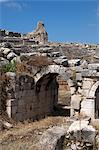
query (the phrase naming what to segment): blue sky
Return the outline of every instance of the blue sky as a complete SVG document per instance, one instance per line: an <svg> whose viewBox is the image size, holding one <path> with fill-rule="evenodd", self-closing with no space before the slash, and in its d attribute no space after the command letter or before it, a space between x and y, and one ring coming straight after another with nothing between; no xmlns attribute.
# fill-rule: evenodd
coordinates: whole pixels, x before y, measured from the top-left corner
<svg viewBox="0 0 99 150"><path fill-rule="evenodd" d="M49 41L74 42L89 43L99 43L99 4L98 0L53 0L55 1L49 0L44 0L46 1L40 0L35 0L37 1L31 0L0 0L0 28L18 32L25 33L33 31L35 29L36 25L39 20L44 22L45 24L46 29L49 35Z"/></svg>

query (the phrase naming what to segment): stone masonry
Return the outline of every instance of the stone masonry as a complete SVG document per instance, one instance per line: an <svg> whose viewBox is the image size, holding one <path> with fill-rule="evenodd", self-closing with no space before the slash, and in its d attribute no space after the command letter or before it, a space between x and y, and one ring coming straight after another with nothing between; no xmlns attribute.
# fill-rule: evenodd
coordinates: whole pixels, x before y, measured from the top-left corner
<svg viewBox="0 0 99 150"><path fill-rule="evenodd" d="M6 91L4 104L6 102L5 106L6 108L7 114L11 117L16 120L23 120L31 118L35 120L45 116L51 113L58 100L58 90L57 76L59 75L63 78L63 83L67 82L70 92L70 104L69 108L72 116L76 115L77 113L81 113L87 116L94 118L99 118L99 101L98 103L99 95L99 45L90 45L74 43L60 43L48 42L48 35L42 22L39 22L35 31L22 35L18 33L10 32L4 30L0 30L0 69L6 65L6 75L11 77L7 86L8 87L2 88L0 84L0 111L2 108L2 94ZM30 63L29 68L29 74L21 70L21 74L17 74L16 69L13 70L15 63L22 64ZM32 63L34 59L38 60L38 57L41 57L40 61L34 61L34 64ZM46 61L44 61L45 56L49 62L46 66ZM43 60L43 64L37 67Z"/></svg>
<svg viewBox="0 0 99 150"><path fill-rule="evenodd" d="M50 79L50 75L49 75L45 78L43 78L36 86L33 78L28 76L29 75L16 75L14 79L10 82L10 87L12 87L11 91L9 93L8 91L7 108L7 112L10 118L12 118L17 121L22 121L28 119L37 120L46 116L50 114L53 110L54 105L56 104L58 100L57 93L58 91L57 86L57 82L56 80L52 78L51 82ZM13 88L11 84L13 80L14 86L13 84ZM50 80L50 85L49 83Z"/></svg>

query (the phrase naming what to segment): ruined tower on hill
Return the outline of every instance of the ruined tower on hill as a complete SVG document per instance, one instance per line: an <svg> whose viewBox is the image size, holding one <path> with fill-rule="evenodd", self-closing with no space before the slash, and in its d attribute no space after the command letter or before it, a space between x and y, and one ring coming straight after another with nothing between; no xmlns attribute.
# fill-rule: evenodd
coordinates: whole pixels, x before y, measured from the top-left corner
<svg viewBox="0 0 99 150"><path fill-rule="evenodd" d="M27 37L32 39L37 42L41 44L46 44L48 41L48 33L46 32L44 24L42 22L38 22L37 28L32 32L31 32L26 35Z"/></svg>

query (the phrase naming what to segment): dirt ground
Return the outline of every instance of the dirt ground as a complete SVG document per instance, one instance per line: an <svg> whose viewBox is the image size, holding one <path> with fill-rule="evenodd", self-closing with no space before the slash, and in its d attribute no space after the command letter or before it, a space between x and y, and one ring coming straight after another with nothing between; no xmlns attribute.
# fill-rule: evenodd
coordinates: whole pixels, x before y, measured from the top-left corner
<svg viewBox="0 0 99 150"><path fill-rule="evenodd" d="M40 138L44 131L53 126L65 126L63 127L68 128L70 124L69 118L60 116L55 116L57 117L48 117L39 121L34 122L30 122L26 121L23 123L19 123L15 125L14 126L14 127L9 130L5 130L0 132L0 150L37 150L37 147L36 147L39 143Z"/></svg>

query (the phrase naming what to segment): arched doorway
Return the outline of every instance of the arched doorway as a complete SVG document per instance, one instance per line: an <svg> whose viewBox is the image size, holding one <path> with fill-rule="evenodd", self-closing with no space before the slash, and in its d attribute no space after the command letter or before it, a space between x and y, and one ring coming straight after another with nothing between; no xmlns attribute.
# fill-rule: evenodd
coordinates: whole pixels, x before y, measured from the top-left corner
<svg viewBox="0 0 99 150"><path fill-rule="evenodd" d="M67 80L64 79L63 76L62 76L57 73L50 73L46 74L42 76L41 77L36 83L36 87L37 91L39 97L38 97L41 102L42 105L42 100L45 99L46 99L45 101L46 105L48 100L48 106L50 103L50 107L52 111L54 116L70 116L70 112L71 98L71 94L69 85ZM43 93L40 92L44 91L43 92ZM45 96L44 94L45 92ZM41 108L41 105L40 106Z"/></svg>
<svg viewBox="0 0 99 150"><path fill-rule="evenodd" d="M99 85L97 89L96 88L95 97L95 118L99 118Z"/></svg>
<svg viewBox="0 0 99 150"><path fill-rule="evenodd" d="M71 98L71 94L70 87L66 79L65 81L64 78L60 75L57 76L58 88L58 99L57 106L59 115L64 116L70 116L70 112Z"/></svg>

